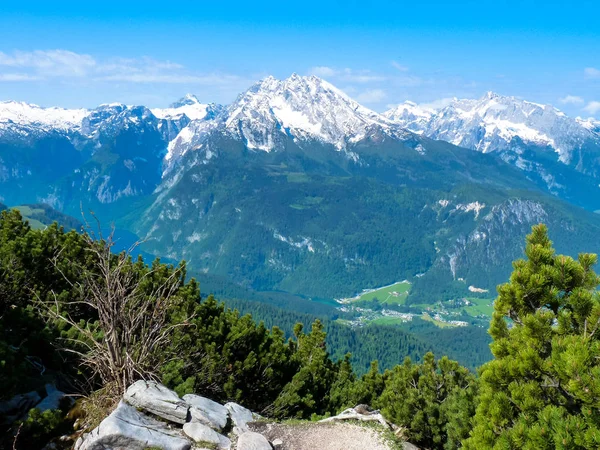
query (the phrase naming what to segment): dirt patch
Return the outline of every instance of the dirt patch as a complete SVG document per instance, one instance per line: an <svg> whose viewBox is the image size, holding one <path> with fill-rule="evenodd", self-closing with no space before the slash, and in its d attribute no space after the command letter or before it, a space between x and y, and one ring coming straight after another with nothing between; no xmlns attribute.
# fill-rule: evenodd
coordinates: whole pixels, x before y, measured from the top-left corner
<svg viewBox="0 0 600 450"><path fill-rule="evenodd" d="M325 424L311 423L292 425L254 422L249 425L251 429L264 435L271 442L279 438L283 443L281 450L393 450L396 448L385 441L375 429L352 424L330 423Z"/></svg>

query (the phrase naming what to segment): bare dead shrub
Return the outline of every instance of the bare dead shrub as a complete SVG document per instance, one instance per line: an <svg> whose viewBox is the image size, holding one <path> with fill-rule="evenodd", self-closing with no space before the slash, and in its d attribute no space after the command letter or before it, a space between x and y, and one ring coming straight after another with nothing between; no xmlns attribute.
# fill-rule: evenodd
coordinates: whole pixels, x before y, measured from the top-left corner
<svg viewBox="0 0 600 450"><path fill-rule="evenodd" d="M89 259L85 265L74 262L69 271L77 276L68 276L61 270L59 262L60 252L53 260L54 266L70 285L75 294L64 300L55 295L52 301L41 302L45 312L50 319L64 323L76 330L76 337L67 339L61 350L77 354L81 364L89 369L94 377L98 378L104 386L112 386L122 394L130 384L139 379L156 378L158 369L166 357L165 350L174 329L189 324L190 316L175 324L169 322L169 312L177 302L177 292L183 283L183 267L170 268L165 274L164 267L142 268L130 258L139 242L126 251L116 254L112 251L115 245L114 230L104 239L101 234L97 240L88 223L87 232L83 235ZM76 319L71 312L83 309L94 310L97 320L84 322ZM161 269L162 274L154 274Z"/></svg>

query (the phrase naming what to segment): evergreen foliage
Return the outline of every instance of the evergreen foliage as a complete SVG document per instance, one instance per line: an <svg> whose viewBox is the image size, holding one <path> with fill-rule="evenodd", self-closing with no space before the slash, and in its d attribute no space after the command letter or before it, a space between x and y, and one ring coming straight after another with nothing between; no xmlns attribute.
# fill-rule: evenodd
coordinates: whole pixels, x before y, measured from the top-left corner
<svg viewBox="0 0 600 450"><path fill-rule="evenodd" d="M556 255L544 225L537 225L527 238L526 259L516 260L510 282L498 287L499 293L490 327L494 360L483 366L481 373L481 390L472 435L465 443L466 449L505 448L544 449L587 449L600 447L600 299L597 290L600 279L591 268L597 261L596 255L580 254L577 260L561 255Z"/></svg>
<svg viewBox="0 0 600 450"><path fill-rule="evenodd" d="M450 335L419 322L410 325L420 337L388 327L365 327L355 331L336 323L324 314L323 320L267 305L236 303L256 312L256 318L229 308L211 296L201 299L199 282L186 278L184 263L176 267L156 260L150 265L122 254L109 254L108 258L131 282L125 290L137 299L133 304L124 300L122 306L134 308L138 299L156 305L156 286L169 286L170 295L161 327L169 331L168 339L160 340L147 360L133 358L132 378L141 377L144 370L181 394L195 392L221 402L233 400L269 417L306 419L334 414L363 402L381 410L389 420L404 428L406 437L418 446L434 449L545 448L583 449L600 447L600 298L596 290L600 280L592 269L597 256L582 253L577 260L555 253L544 226L538 225L527 239L526 259L516 261L510 282L500 286L490 330L494 360L481 366L479 378L463 366L445 356L437 360L429 350L433 341L449 341ZM94 352L85 346L104 342L110 335L97 309L82 299L103 270L93 252L108 245L54 224L43 230L34 230L24 221L17 210L0 212L0 400L41 387L48 382L83 386L82 394L89 395L115 385L85 363ZM70 428L64 411L30 412L23 421L4 431L0 445L12 445L19 426L28 433L18 438L14 448L31 448ZM117 351L137 353L142 348L117 340ZM144 328L133 328L132 342L143 342ZM54 312L39 307L50 302L55 306ZM480 336L464 331L460 340ZM452 351L453 345L438 342L438 347ZM367 370L365 355L375 355ZM343 349L357 350L357 360ZM69 352L56 353L56 346Z"/></svg>
<svg viewBox="0 0 600 450"><path fill-rule="evenodd" d="M433 353L427 353L422 364L413 364L409 359L384 374L385 387L375 403L389 420L407 426L409 439L428 448L456 448L462 438L467 436L469 429L468 420L474 412L473 400L476 392L476 382L474 377L468 370L445 357L436 362Z"/></svg>

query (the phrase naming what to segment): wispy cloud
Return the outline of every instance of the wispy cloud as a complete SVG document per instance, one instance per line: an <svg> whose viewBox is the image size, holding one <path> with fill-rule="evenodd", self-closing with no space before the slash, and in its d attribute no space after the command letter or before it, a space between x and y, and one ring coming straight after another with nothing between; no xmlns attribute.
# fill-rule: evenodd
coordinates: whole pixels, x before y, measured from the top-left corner
<svg viewBox="0 0 600 450"><path fill-rule="evenodd" d="M589 67L584 69L584 74L585 78L590 79L596 79L600 78L600 69Z"/></svg>
<svg viewBox="0 0 600 450"><path fill-rule="evenodd" d="M58 50L38 50L30 52L16 51L9 54L0 51L0 81L34 81L54 79L80 79L109 82L154 83L180 84L223 85L240 82L242 78L234 75L214 73L198 73L188 70L183 65L169 61L160 61L149 57L133 58L117 58L99 59L87 54L76 53L68 50L56 49Z"/></svg>
<svg viewBox="0 0 600 450"><path fill-rule="evenodd" d="M378 103L384 101L387 96L384 90L380 89L370 89L363 92L356 96L356 100L360 102L369 103Z"/></svg>
<svg viewBox="0 0 600 450"><path fill-rule="evenodd" d="M0 52L0 66L5 66L13 68L27 69L31 69L39 75L52 76L84 76L96 67L97 63L95 59L89 55L83 54L78 54L70 51L57 49L59 50L37 50L32 52L16 51L11 54Z"/></svg>
<svg viewBox="0 0 600 450"><path fill-rule="evenodd" d="M391 65L396 69L401 72L406 72L410 69L409 68L401 64L396 61L391 61Z"/></svg>
<svg viewBox="0 0 600 450"><path fill-rule="evenodd" d="M310 74L320 77L333 77L336 75L337 71L334 69L330 67L326 66L318 66L311 68L309 71Z"/></svg>
<svg viewBox="0 0 600 450"><path fill-rule="evenodd" d="M583 110L591 114L597 114L600 110L600 101L590 101L583 109Z"/></svg>
<svg viewBox="0 0 600 450"><path fill-rule="evenodd" d="M441 98L430 102L424 103L419 104L420 107L424 109L437 110L441 109L451 104L455 99L454 97L448 97L444 98Z"/></svg>
<svg viewBox="0 0 600 450"><path fill-rule="evenodd" d="M387 77L374 73L369 70L357 70L349 68L345 68L339 69L326 66L317 66L309 70L310 74L325 78L338 80L346 82L365 83L384 81L388 78Z"/></svg>
<svg viewBox="0 0 600 450"><path fill-rule="evenodd" d="M565 104L580 105L585 103L585 101L582 97L570 95L566 95L565 97L559 99L560 104Z"/></svg>
<svg viewBox="0 0 600 450"><path fill-rule="evenodd" d="M434 80L430 79L424 79L418 76L406 74L406 75L397 76L392 78L390 82L397 87L413 87L422 86L426 84L435 84Z"/></svg>
<svg viewBox="0 0 600 450"><path fill-rule="evenodd" d="M424 111L434 111L439 110L447 106L452 103L456 99L453 97L448 97L446 98L442 98L428 102L421 103L417 103L409 100L407 100L402 103L388 104L387 107L389 109L394 109L402 105L407 105L405 104L413 105Z"/></svg>
<svg viewBox="0 0 600 450"><path fill-rule="evenodd" d="M38 77L22 73L0 73L0 82L12 82L29 81L33 81L41 79Z"/></svg>
<svg viewBox="0 0 600 450"><path fill-rule="evenodd" d="M237 82L242 80L241 77L230 75L211 74L205 75L167 74L139 73L130 73L128 74L114 74L96 78L99 81L115 81L139 83L159 83L182 84L220 85L228 84L231 82Z"/></svg>

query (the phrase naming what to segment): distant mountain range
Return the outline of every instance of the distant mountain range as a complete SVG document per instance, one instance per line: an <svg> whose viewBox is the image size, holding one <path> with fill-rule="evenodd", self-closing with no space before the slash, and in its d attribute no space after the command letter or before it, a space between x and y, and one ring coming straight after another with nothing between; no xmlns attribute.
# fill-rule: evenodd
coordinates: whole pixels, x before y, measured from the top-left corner
<svg viewBox="0 0 600 450"><path fill-rule="evenodd" d="M559 110L549 105L542 105L511 97L501 96L489 91L484 97L476 100L455 99L446 106L437 110L422 108L409 101L385 112L384 116L412 131L432 138L449 142L459 146L485 153L495 152L505 161L526 172L528 176L545 185L548 191L578 204L595 209L599 208L597 202L600 172L600 123L592 119L571 118Z"/></svg>
<svg viewBox="0 0 600 450"><path fill-rule="evenodd" d="M230 105L203 104L191 94L163 110L109 103L92 110L69 110L9 102L0 103L0 195L5 204L46 203L68 214L78 214L81 206L146 240L145 251L173 259L185 258L195 270L230 278L237 283L259 290L278 290L324 298L348 296L360 290L407 279L414 282L409 301L426 302L475 294L467 288L492 289L510 273L510 261L521 254L524 236L533 223L546 222L560 252L600 251L600 216L591 212L600 208L600 138L597 121L570 118L554 108L490 93L478 100L457 100L435 112L408 102L382 115L367 109L324 80L294 75L284 81L269 77L253 85Z"/></svg>

